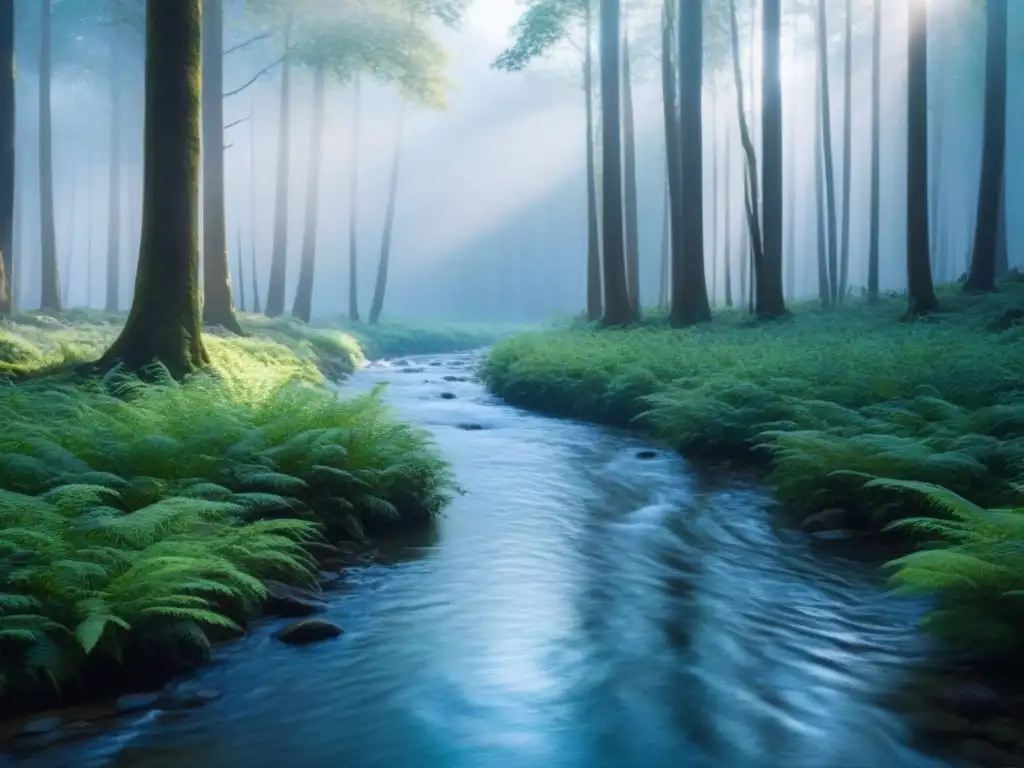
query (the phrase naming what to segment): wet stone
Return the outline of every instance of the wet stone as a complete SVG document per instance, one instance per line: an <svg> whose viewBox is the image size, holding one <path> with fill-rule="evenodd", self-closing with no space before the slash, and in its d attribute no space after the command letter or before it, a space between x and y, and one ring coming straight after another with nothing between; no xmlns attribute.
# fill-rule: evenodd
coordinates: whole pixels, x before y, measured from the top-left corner
<svg viewBox="0 0 1024 768"><path fill-rule="evenodd" d="M308 619L291 623L276 634L276 638L282 642L295 645L324 641L340 636L344 630L337 625L324 620L314 619Z"/></svg>
<svg viewBox="0 0 1024 768"><path fill-rule="evenodd" d="M440 399L451 400L456 399L456 394L449 392L443 392L439 394Z"/></svg>
<svg viewBox="0 0 1024 768"><path fill-rule="evenodd" d="M646 460L655 459L658 455L658 451L651 449L643 449L636 452L635 456L639 459Z"/></svg>
<svg viewBox="0 0 1024 768"><path fill-rule="evenodd" d="M36 736L44 734L51 733L61 727L63 720L58 716L48 716L35 719L25 724L20 733L21 735L30 736Z"/></svg>
<svg viewBox="0 0 1024 768"><path fill-rule="evenodd" d="M463 423L456 426L460 429L467 431L479 431L484 429L483 425L476 423Z"/></svg>
<svg viewBox="0 0 1024 768"><path fill-rule="evenodd" d="M268 594L265 604L265 610L267 614L286 618L299 618L326 611L326 605L317 593L310 590L294 587L275 581L268 581L266 585Z"/></svg>
<svg viewBox="0 0 1024 768"><path fill-rule="evenodd" d="M402 373L422 373L425 369L421 367L405 367L399 370Z"/></svg>
<svg viewBox="0 0 1024 768"><path fill-rule="evenodd" d="M161 692L152 692L148 693L131 694L122 696L117 699L115 704L118 714L127 714L151 709L156 707L161 697Z"/></svg>

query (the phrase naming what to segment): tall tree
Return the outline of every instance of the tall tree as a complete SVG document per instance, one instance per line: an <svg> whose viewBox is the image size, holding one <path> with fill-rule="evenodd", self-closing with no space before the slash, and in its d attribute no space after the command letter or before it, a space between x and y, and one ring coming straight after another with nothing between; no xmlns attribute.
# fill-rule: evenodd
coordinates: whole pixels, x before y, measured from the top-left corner
<svg viewBox="0 0 1024 768"><path fill-rule="evenodd" d="M311 315L317 228L319 208L320 170L322 166L326 81L325 68L322 64L314 70L312 113L310 119L310 129L309 160L305 198L305 213L300 272L292 312L294 316L308 323Z"/></svg>
<svg viewBox="0 0 1024 768"><path fill-rule="evenodd" d="M41 243L41 292L40 309L44 311L61 311L60 281L57 255L54 198L51 85L52 81L52 0L40 0L39 8L41 15L39 61L39 174Z"/></svg>
<svg viewBox="0 0 1024 768"><path fill-rule="evenodd" d="M868 265L868 296L873 299L877 297L879 292L880 240L880 160L881 138L880 134L881 120L881 68L882 0L874 0L873 11L871 89L871 154L870 221Z"/></svg>
<svg viewBox="0 0 1024 768"><path fill-rule="evenodd" d="M397 122L394 152L391 173L389 178L388 195L380 257L368 321L373 325L379 322L383 309L385 295L390 264L391 245L397 202L398 183L401 164L402 145L407 105L407 101L404 97L401 102Z"/></svg>
<svg viewBox="0 0 1024 768"><path fill-rule="evenodd" d="M15 17L14 0L0 0L0 57L3 69L0 73L0 257L0 314L11 314L14 309L14 289L12 279L14 273L13 246L15 219L15 135L16 85L14 53L15 29Z"/></svg>
<svg viewBox="0 0 1024 768"><path fill-rule="evenodd" d="M928 15L928 0L909 0L907 94L907 247L908 318L925 314L937 308L938 302L934 289L930 263L929 228L928 137L928 69L927 65Z"/></svg>
<svg viewBox="0 0 1024 768"><path fill-rule="evenodd" d="M349 230L349 281L348 314L350 322L358 322L360 318L358 303L358 209L361 107L361 88L358 72L353 80L353 108L350 165Z"/></svg>
<svg viewBox="0 0 1024 768"><path fill-rule="evenodd" d="M670 306L683 301L682 266L683 257L681 236L684 192L683 188L681 150L679 92L677 76L676 31L676 10L674 0L663 0L662 8L661 51L661 72L663 123L666 150L665 154L668 195L669 238L669 263L664 270L669 284L667 302Z"/></svg>
<svg viewBox="0 0 1024 768"><path fill-rule="evenodd" d="M588 321L595 322L601 319L603 305L602 288L602 274L596 178L594 96L593 73L593 0L583 0L585 32L583 66L583 87L585 92L587 201L587 262L586 309Z"/></svg>
<svg viewBox="0 0 1024 768"><path fill-rule="evenodd" d="M237 275L239 295L239 311L246 312L247 305L246 300L243 260L241 224L239 224L236 231L236 260L238 273Z"/></svg>
<svg viewBox="0 0 1024 768"><path fill-rule="evenodd" d="M105 311L117 312L120 306L121 197L121 145L122 141L121 120L122 76L121 72L122 46L120 28L112 23L110 27L110 70L108 75L110 92L109 154L108 163L108 208L106 249Z"/></svg>
<svg viewBox="0 0 1024 768"><path fill-rule="evenodd" d="M602 204L601 208L604 279L604 313L601 322L607 326L620 326L632 324L638 317L629 300L626 270L622 167L621 80L621 12L619 0L600 0L600 72L602 113Z"/></svg>
<svg viewBox="0 0 1024 768"><path fill-rule="evenodd" d="M763 86L762 90L763 218L763 261L756 275L756 311L759 317L770 318L780 317L786 313L783 291L783 124L781 73L781 13L780 0L764 0L763 9L762 66Z"/></svg>
<svg viewBox="0 0 1024 768"><path fill-rule="evenodd" d="M274 225L269 283L265 309L265 314L270 317L280 316L284 311L287 265L288 230L288 184L290 168L290 99L292 58L291 51L291 36L294 20L293 12L290 7L285 13L282 67L280 91L279 124L275 194Z"/></svg>
<svg viewBox="0 0 1024 768"><path fill-rule="evenodd" d="M627 278L630 301L636 313L641 313L639 220L638 211L635 128L628 26L624 24L624 33L622 47L622 91L624 171L624 205L626 236Z"/></svg>
<svg viewBox="0 0 1024 768"><path fill-rule="evenodd" d="M844 85L843 136L843 162L842 219L840 265L840 272L835 299L838 303L842 303L846 295L849 271L850 244L851 186L853 173L852 164L852 52L853 43L852 28L853 6L852 0L846 0L845 10Z"/></svg>
<svg viewBox="0 0 1024 768"><path fill-rule="evenodd" d="M226 233L224 161L223 67L224 53L223 36L224 12L222 0L205 0L203 11L202 54L202 154L203 176L203 322L210 325L219 325L236 334L244 334L235 314L232 298Z"/></svg>
<svg viewBox="0 0 1024 768"><path fill-rule="evenodd" d="M984 144L971 265L964 289L970 291L992 291L996 289L998 239L1000 231L1000 215L1001 201L1004 195L1004 165L1006 138L1007 72L1007 40L1008 18L1007 0L987 0ZM1005 231L1005 215L1002 224Z"/></svg>
<svg viewBox="0 0 1024 768"><path fill-rule="evenodd" d="M703 0L690 0L679 4L676 48L679 76L680 176L691 184L691 191L682 200L679 231L672 234L679 242L679 280L673 280L672 303L669 323L676 328L710 320L711 312L706 288L704 246L703 153L703 131L702 108L704 47L703 42Z"/></svg>
<svg viewBox="0 0 1024 768"><path fill-rule="evenodd" d="M828 266L827 281L829 288L827 306L835 306L839 300L839 282L837 242L837 223L835 193L835 180L832 137L831 100L830 95L828 37L825 0L817 0L816 29L819 97L821 108L821 124L819 128L822 135L824 181Z"/></svg>
<svg viewBox="0 0 1024 768"><path fill-rule="evenodd" d="M143 214L138 266L132 307L122 331L101 360L101 364L121 363L131 369L139 369L157 360L178 379L210 362L203 343L198 278L198 188L199 184L201 0L147 0L146 31Z"/></svg>

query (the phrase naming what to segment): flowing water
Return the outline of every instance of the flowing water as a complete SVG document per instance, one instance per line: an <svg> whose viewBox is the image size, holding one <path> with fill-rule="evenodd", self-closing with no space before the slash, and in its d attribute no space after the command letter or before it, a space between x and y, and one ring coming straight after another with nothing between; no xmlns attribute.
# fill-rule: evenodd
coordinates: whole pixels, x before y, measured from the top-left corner
<svg viewBox="0 0 1024 768"><path fill-rule="evenodd" d="M226 646L196 678L224 695L204 708L172 716L150 713L112 735L19 761L20 766L399 768L913 768L945 765L912 750L906 725L882 703L927 648L913 628L922 607L887 595L872 564L852 562L773 526L769 500L755 485L734 477L711 478L670 453L640 459L641 440L606 429L531 415L498 403L475 381L445 381L443 377L471 377L471 355L415 360L413 369L381 364L357 374L348 390L388 382L388 398L402 416L431 430L464 488L430 538L388 548L383 562L348 571L325 616L347 630L340 639L304 647L285 647L270 636L280 622L267 623L242 642Z"/></svg>

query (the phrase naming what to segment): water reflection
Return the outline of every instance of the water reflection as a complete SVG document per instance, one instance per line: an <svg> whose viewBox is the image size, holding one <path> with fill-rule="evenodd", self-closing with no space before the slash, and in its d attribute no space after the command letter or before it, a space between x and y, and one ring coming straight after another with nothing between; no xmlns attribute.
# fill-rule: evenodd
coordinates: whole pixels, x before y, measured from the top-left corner
<svg viewBox="0 0 1024 768"><path fill-rule="evenodd" d="M347 629L339 640L304 648L284 647L271 638L272 624L220 653L220 662L199 672L203 685L223 691L223 698L202 710L140 726L129 748L113 749L109 740L34 758L32 766L281 766L368 768L877 768L921 768L943 764L911 751L899 718L876 704L923 648L912 629L919 608L881 593L874 568L812 551L803 543L774 533L765 498L752 486L699 475L676 456L638 459L633 438L593 427L533 417L496 403L476 383L443 381L445 366L407 375L384 367L361 373L352 389L390 381L389 397L403 416L430 427L465 489L432 534L381 547L384 563L350 571L327 616Z"/></svg>

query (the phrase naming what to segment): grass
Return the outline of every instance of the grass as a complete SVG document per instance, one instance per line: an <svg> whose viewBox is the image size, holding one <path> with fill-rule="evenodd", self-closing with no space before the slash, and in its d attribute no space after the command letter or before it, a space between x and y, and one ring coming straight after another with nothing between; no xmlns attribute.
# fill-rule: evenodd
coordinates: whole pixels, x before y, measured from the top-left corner
<svg viewBox="0 0 1024 768"><path fill-rule="evenodd" d="M899 324L906 299L884 299L873 305L859 300L833 313L799 306L789 320L758 325L737 313L725 313L708 327L672 331L655 315L644 327L603 331L580 327L523 335L494 346L482 373L491 390L511 403L558 415L640 428L690 456L742 458L764 463L778 496L799 515L836 507L848 510L858 527L874 531L910 515L935 521L934 498L925 493L901 493L866 482L877 477L942 486L982 507L1013 509L1021 500L1019 481L1024 469L1024 324L1024 283L1006 282L994 296L967 296L950 286L939 293L945 309L925 322ZM927 582L963 606L963 592L951 593L935 581ZM912 561L896 564L904 581L916 566Z"/></svg>
<svg viewBox="0 0 1024 768"><path fill-rule="evenodd" d="M157 664L175 669L208 653L212 630L239 625L258 613L268 578L311 584L317 567L312 553L329 541L356 540L435 517L445 504L453 484L446 465L436 454L426 434L392 418L378 391L346 400L320 384L323 361L359 351L338 333L309 331L305 338L263 335L243 339L208 336L214 371L177 384L166 377L153 386L115 372L101 380L85 382L54 376L15 383L0 381L0 542L0 708L18 708L52 703L55 693L71 699L105 684L104 677ZM12 375L95 356L118 331L117 319L69 314L57 320L36 316L7 325L0 336L3 364Z"/></svg>

